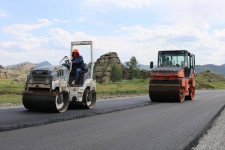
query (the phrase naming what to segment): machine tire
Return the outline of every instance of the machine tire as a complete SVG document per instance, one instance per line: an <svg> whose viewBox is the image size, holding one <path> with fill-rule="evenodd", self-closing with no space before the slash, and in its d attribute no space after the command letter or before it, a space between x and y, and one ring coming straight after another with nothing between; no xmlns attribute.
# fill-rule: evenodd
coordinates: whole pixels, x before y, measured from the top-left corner
<svg viewBox="0 0 225 150"><path fill-rule="evenodd" d="M84 91L83 98L83 103L86 105L84 107L88 109L91 109L95 106L96 102L96 92L94 91L90 91L90 89L88 88Z"/></svg>
<svg viewBox="0 0 225 150"><path fill-rule="evenodd" d="M57 107L59 106L57 102L58 95L57 94L55 103L57 111L57 112L62 113L66 111L69 105L69 93L68 92L62 93L60 94L63 94L63 102L64 100L63 105L62 107Z"/></svg>
<svg viewBox="0 0 225 150"><path fill-rule="evenodd" d="M180 100L179 100L181 103L184 102L185 98L185 93L183 92L184 93L179 95Z"/></svg>
<svg viewBox="0 0 225 150"><path fill-rule="evenodd" d="M184 98L187 100L194 100L195 94L195 87L191 87L190 92L189 90L189 95Z"/></svg>

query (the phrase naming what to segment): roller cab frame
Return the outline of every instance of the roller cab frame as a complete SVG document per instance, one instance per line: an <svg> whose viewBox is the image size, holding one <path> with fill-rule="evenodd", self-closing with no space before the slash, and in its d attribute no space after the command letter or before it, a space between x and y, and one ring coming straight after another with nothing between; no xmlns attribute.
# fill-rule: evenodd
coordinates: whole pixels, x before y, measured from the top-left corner
<svg viewBox="0 0 225 150"><path fill-rule="evenodd" d="M159 51L158 54L157 65L154 69L153 67L154 65L152 61L150 62L151 74L149 85L149 96L152 102L153 101L175 101L182 102L185 100L193 100L195 95L195 82L194 77L196 76L195 63L195 55L190 53L186 50L166 50L164 51Z"/></svg>
<svg viewBox="0 0 225 150"><path fill-rule="evenodd" d="M23 95L22 101L25 108L31 110L44 110L57 112L61 112L61 113L66 111L69 105L80 105L86 108L90 109L94 107L96 102L96 82L93 78L93 70L94 66L92 45L92 41L76 41L71 43L71 47L70 54L71 54L74 46L78 46L89 45L90 47L90 51L91 61L89 65L84 68L80 73L77 81L73 87L70 83L72 82L75 73L72 69L71 57L65 56L63 58L58 65L52 65L36 68L30 71L30 73L27 77L25 88Z"/></svg>

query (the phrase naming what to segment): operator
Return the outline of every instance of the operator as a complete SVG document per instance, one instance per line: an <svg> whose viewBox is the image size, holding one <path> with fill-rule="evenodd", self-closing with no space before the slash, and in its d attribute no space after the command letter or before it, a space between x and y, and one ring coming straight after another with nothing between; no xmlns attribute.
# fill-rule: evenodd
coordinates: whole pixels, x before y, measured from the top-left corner
<svg viewBox="0 0 225 150"><path fill-rule="evenodd" d="M72 69L75 73L74 79L71 84L72 85L74 85L78 78L80 72L84 70L84 64L83 57L78 53L80 52L76 49L74 49L72 53L72 61L71 59L72 65Z"/></svg>
<svg viewBox="0 0 225 150"><path fill-rule="evenodd" d="M169 62L169 57L166 57L165 64L166 66L171 65L172 65L171 62L170 60Z"/></svg>

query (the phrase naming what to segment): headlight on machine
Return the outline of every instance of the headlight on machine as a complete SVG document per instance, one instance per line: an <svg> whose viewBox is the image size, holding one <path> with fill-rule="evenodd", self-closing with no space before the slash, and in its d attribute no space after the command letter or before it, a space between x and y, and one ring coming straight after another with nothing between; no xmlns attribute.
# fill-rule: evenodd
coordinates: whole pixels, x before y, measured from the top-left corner
<svg viewBox="0 0 225 150"><path fill-rule="evenodd" d="M171 73L171 75L176 76L178 76L178 73Z"/></svg>
<svg viewBox="0 0 225 150"><path fill-rule="evenodd" d="M47 78L45 81L45 84L49 84L50 82L49 78L48 80Z"/></svg>
<svg viewBox="0 0 225 150"><path fill-rule="evenodd" d="M45 79L45 84L51 84L52 80L52 77L50 75L50 77Z"/></svg>
<svg viewBox="0 0 225 150"><path fill-rule="evenodd" d="M34 81L31 77L29 80L30 85L31 83L32 85Z"/></svg>

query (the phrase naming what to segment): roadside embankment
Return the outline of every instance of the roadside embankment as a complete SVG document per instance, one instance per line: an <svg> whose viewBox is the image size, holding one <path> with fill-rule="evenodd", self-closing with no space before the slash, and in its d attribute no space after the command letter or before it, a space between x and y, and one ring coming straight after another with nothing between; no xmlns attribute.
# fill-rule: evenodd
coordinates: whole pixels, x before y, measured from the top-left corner
<svg viewBox="0 0 225 150"><path fill-rule="evenodd" d="M191 149L196 150L224 150L225 148L225 137L224 139L225 133L225 110L223 110L221 114L215 121L212 126L212 128L207 131L199 141L198 145Z"/></svg>

